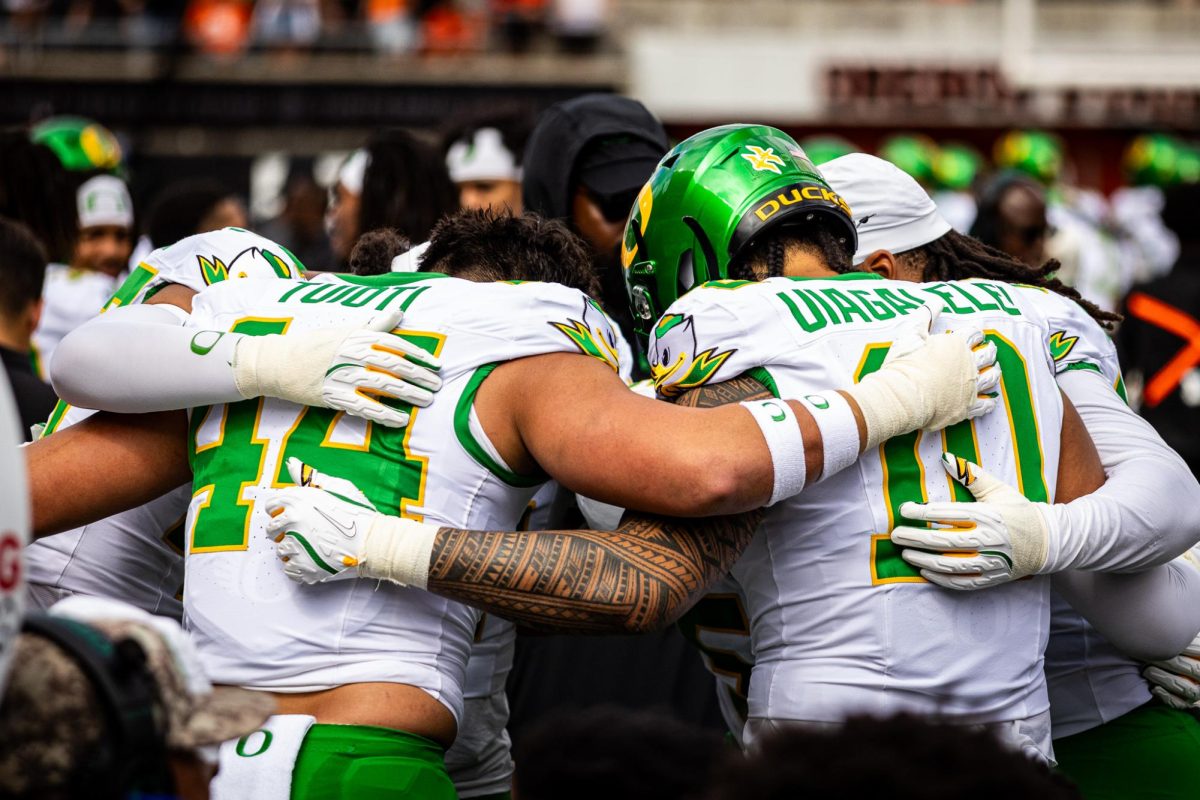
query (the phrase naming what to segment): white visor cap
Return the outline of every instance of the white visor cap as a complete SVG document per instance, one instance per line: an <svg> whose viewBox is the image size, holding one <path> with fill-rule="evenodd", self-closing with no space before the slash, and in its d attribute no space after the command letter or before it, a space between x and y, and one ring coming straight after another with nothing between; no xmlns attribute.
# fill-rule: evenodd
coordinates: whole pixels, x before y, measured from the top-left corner
<svg viewBox="0 0 1200 800"><path fill-rule="evenodd" d="M361 195L363 191L366 170L370 162L370 154L364 149L358 149L349 156L339 170L337 180L349 193L356 195Z"/></svg>
<svg viewBox="0 0 1200 800"><path fill-rule="evenodd" d="M133 227L134 217L131 197L123 181L110 175L100 175L90 179L82 184L77 191L77 209L79 225L81 229L103 226Z"/></svg>
<svg viewBox="0 0 1200 800"><path fill-rule="evenodd" d="M446 152L446 165L453 182L506 180L519 182L522 177L521 168L517 165L515 155L504 145L500 131L490 127L477 129L471 140L457 140Z"/></svg>
<svg viewBox="0 0 1200 800"><path fill-rule="evenodd" d="M853 258L853 264L860 264L873 252L880 250L901 253L924 245L945 235L952 227L941 215L932 199L914 179L890 162L868 154L852 153L822 164L819 169L831 188L849 204L858 234L858 246Z"/></svg>

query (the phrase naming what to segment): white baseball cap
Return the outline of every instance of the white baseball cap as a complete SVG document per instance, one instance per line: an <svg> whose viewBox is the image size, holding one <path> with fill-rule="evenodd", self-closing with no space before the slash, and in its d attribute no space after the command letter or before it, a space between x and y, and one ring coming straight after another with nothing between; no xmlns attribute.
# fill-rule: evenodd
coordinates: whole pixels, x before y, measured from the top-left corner
<svg viewBox="0 0 1200 800"><path fill-rule="evenodd" d="M471 138L458 140L447 150L446 163L451 179L455 182L500 180L521 181L522 172L512 151L505 146L499 129L490 127L477 129Z"/></svg>
<svg viewBox="0 0 1200 800"><path fill-rule="evenodd" d="M358 149L353 152L340 167L337 178L337 182L344 186L346 190L355 195L361 195L363 191L366 170L370 162L370 154L364 149Z"/></svg>
<svg viewBox="0 0 1200 800"><path fill-rule="evenodd" d="M101 175L92 178L81 185L77 192L77 208L79 227L83 229L100 226L117 226L131 229L134 221L132 201L124 182L117 178L109 175Z"/></svg>
<svg viewBox="0 0 1200 800"><path fill-rule="evenodd" d="M833 190L845 200L850 207L858 235L858 246L853 258L853 264L860 264L872 253L879 250L901 253L924 245L945 235L952 227L941 215L929 195L913 178L890 162L872 155L853 153L826 162L818 168Z"/></svg>

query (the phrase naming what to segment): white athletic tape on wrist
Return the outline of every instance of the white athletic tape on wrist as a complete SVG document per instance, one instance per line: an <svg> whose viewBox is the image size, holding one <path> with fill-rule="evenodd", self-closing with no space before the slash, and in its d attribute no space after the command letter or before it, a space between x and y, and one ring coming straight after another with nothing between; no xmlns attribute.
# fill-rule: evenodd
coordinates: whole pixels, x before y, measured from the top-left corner
<svg viewBox="0 0 1200 800"><path fill-rule="evenodd" d="M811 414L821 433L823 445L823 469L819 480L822 481L855 463L860 455L860 437L858 423L849 402L837 390L803 396L798 400Z"/></svg>
<svg viewBox="0 0 1200 800"><path fill-rule="evenodd" d="M784 400L760 400L741 403L753 416L764 436L771 456L774 476L774 484L771 497L767 505L772 505L801 491L806 481L805 444L795 414Z"/></svg>
<svg viewBox="0 0 1200 800"><path fill-rule="evenodd" d="M360 574L366 577L390 580L401 585L423 589L427 588L429 566L438 527L379 513L375 518L364 539Z"/></svg>

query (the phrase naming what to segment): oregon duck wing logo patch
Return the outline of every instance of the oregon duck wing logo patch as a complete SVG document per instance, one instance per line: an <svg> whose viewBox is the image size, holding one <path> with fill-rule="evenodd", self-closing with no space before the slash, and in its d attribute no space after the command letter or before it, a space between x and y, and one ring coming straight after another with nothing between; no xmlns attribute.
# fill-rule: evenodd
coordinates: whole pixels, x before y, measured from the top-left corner
<svg viewBox="0 0 1200 800"><path fill-rule="evenodd" d="M1066 331L1055 331L1049 336L1048 342L1053 361L1058 362L1065 358L1072 350L1078 340L1078 336L1067 336Z"/></svg>
<svg viewBox="0 0 1200 800"><path fill-rule="evenodd" d="M226 264L220 256L214 255L207 257L201 255L197 256L202 278L207 286L230 278L265 277L274 277L285 279L295 277L292 269L287 262L270 251L255 247L250 247L238 253Z"/></svg>
<svg viewBox="0 0 1200 800"><path fill-rule="evenodd" d="M656 325L650 353L650 364L651 378L658 393L668 397L677 395L708 382L718 371L721 366L737 350L733 349L718 353L714 347L697 353L694 319L691 315L669 314L662 317Z"/></svg>
<svg viewBox="0 0 1200 800"><path fill-rule="evenodd" d="M549 323L567 337L583 354L592 356L605 362L615 371L619 373L620 367L616 332L604 313L589 297L585 300L581 319L569 319L564 322L553 322Z"/></svg>

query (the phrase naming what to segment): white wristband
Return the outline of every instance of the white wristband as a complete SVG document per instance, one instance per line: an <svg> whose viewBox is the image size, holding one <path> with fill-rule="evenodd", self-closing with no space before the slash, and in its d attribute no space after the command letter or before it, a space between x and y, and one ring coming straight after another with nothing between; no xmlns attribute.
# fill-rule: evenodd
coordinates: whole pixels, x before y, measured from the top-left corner
<svg viewBox="0 0 1200 800"><path fill-rule="evenodd" d="M860 454L860 435L857 421L849 402L838 391L830 391L806 395L797 400L809 411L822 435L823 449L823 466L819 482L824 480L856 462Z"/></svg>
<svg viewBox="0 0 1200 800"><path fill-rule="evenodd" d="M389 580L398 584L423 589L427 588L429 567L438 527L384 514L377 513L363 541L359 571L361 576Z"/></svg>
<svg viewBox="0 0 1200 800"><path fill-rule="evenodd" d="M753 416L765 438L772 460L774 484L772 494L767 505L771 505L798 493L805 487L806 475L805 444L795 414L784 400L760 400L741 403Z"/></svg>

